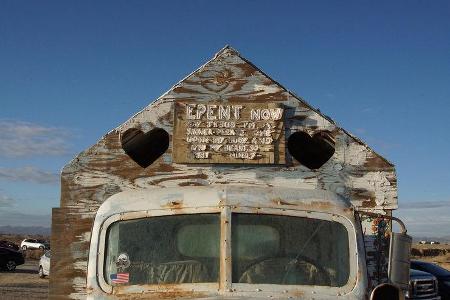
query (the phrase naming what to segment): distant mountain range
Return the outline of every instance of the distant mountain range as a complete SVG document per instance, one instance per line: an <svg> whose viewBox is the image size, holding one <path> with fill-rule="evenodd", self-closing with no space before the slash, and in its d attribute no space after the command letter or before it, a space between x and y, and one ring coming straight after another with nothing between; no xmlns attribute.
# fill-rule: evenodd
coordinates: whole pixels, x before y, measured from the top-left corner
<svg viewBox="0 0 450 300"><path fill-rule="evenodd" d="M423 240L426 241L436 241L442 243L449 243L450 241L450 236L436 237L425 237L413 236L413 242L418 242Z"/></svg>
<svg viewBox="0 0 450 300"><path fill-rule="evenodd" d="M40 235L49 236L51 233L51 227L33 226L0 226L0 234L7 234L30 235ZM431 237L413 236L413 242L418 242L422 240L431 241L437 241L441 243L450 243L450 236L436 237Z"/></svg>
<svg viewBox="0 0 450 300"><path fill-rule="evenodd" d="M40 235L49 236L51 233L51 228L49 227L33 226L0 226L0 234L7 234L28 235Z"/></svg>

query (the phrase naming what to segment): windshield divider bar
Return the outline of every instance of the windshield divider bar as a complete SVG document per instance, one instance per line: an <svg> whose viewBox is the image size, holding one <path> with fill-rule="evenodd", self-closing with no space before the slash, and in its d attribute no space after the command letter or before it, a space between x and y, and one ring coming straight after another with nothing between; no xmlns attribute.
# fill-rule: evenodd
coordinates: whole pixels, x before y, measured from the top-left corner
<svg viewBox="0 0 450 300"><path fill-rule="evenodd" d="M225 291L231 291L232 272L231 271L232 266L231 255L231 208L227 206L224 206L221 212L221 231L220 264L220 277L219 282L220 290Z"/></svg>

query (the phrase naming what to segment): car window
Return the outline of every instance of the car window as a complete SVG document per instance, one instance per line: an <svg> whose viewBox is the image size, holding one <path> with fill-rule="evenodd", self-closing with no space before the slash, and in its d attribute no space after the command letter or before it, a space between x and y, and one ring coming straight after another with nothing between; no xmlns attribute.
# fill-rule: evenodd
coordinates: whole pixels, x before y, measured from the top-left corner
<svg viewBox="0 0 450 300"><path fill-rule="evenodd" d="M156 284L160 285L169 284L218 282L219 275L220 239L220 214L196 214L188 215L162 216L132 220L120 221L112 224L107 231L106 254L104 268L104 280L110 284Z"/></svg>
<svg viewBox="0 0 450 300"><path fill-rule="evenodd" d="M253 214L241 214L237 213L232 215L232 282L237 283L264 284L293 285L314 285L340 287L347 283L350 272L349 242L347 229L341 223L317 219L288 216Z"/></svg>
<svg viewBox="0 0 450 300"><path fill-rule="evenodd" d="M185 256L195 258L218 258L220 252L219 247L220 232L217 229L216 224L189 224L179 228L176 234L177 248L179 253Z"/></svg>
<svg viewBox="0 0 450 300"><path fill-rule="evenodd" d="M350 274L350 260L349 235L346 227L340 222L302 217L256 214L232 213L231 222L232 282L247 284L310 285L341 287L347 284ZM103 279L110 284L155 284L159 285L172 284L218 282L220 265L220 215L216 213L207 214L173 215L118 221L110 225L106 232L105 254L103 268Z"/></svg>

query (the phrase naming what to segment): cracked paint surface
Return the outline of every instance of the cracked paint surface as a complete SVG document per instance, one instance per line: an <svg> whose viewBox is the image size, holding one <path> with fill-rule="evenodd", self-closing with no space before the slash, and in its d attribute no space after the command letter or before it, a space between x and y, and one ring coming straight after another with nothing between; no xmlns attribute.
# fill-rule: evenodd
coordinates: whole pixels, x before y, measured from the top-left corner
<svg viewBox="0 0 450 300"><path fill-rule="evenodd" d="M78 155L64 167L61 176L61 206L52 210L52 254L50 286L50 297L54 299L70 298L80 299L86 296L86 271L90 232L97 209L109 197L120 192L155 187L226 185L248 185L274 187L295 187L305 189L329 191L350 200L356 209L387 213L397 208L397 182L394 166L357 138L347 132L317 110L273 80L231 48L227 47L216 54L214 58L175 85L171 89L128 120L102 137L98 142ZM284 165L216 165L212 164L198 165L174 163L172 159L173 111L177 100L203 102L250 103L273 102L284 106L285 140L295 131L304 131L311 135L325 130L332 134L335 144L335 154L318 170L310 170L294 159L286 149ZM167 151L149 167L143 169L131 159L121 147L121 135L131 127L147 132L155 128L161 128L168 132L171 140ZM380 269L379 260L374 254L378 244L368 242L366 248L370 276L376 283L375 272ZM366 231L367 238L375 237L377 233Z"/></svg>

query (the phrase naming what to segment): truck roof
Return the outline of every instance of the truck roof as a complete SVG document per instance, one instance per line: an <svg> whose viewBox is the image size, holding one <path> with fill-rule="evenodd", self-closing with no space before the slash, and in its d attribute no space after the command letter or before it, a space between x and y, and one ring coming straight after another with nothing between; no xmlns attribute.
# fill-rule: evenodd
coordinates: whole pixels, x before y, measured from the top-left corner
<svg viewBox="0 0 450 300"><path fill-rule="evenodd" d="M352 206L350 202L344 198L334 193L323 190L313 190L294 188L264 187L241 185L243 186L225 185L220 185L216 186L188 187L166 188L152 188L120 192L112 196L102 204L98 211L98 215L110 214L112 212L119 213L127 211L133 211L163 209L169 208L174 209L205 207L229 206L244 207L267 208L279 208L325 212L341 213L349 211Z"/></svg>

